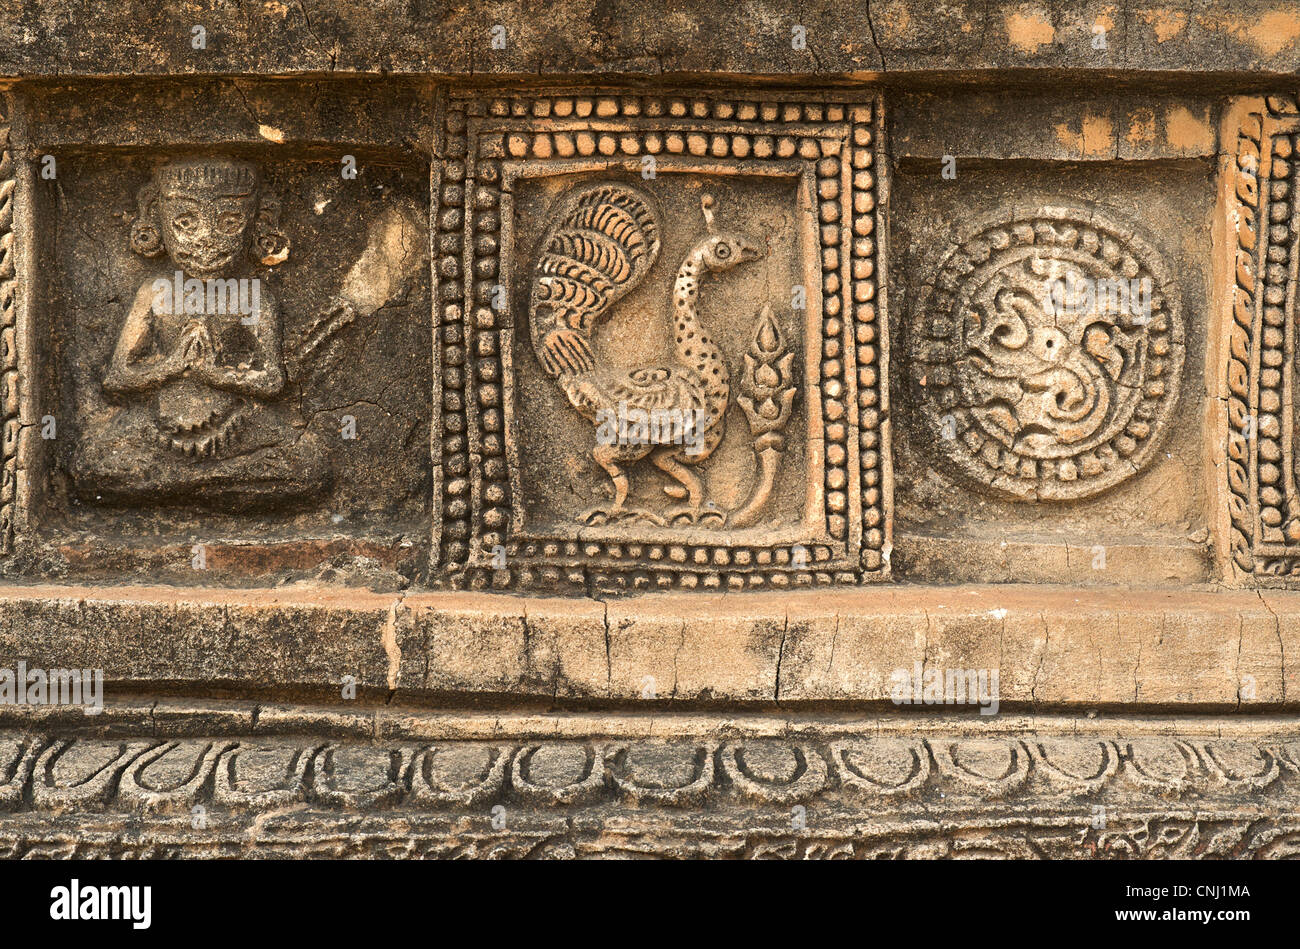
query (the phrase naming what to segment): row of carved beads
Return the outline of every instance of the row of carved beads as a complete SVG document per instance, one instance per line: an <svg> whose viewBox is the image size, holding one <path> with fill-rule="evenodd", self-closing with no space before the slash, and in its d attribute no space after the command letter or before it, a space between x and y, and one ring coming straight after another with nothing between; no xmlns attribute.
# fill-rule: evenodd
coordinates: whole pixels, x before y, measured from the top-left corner
<svg viewBox="0 0 1300 949"><path fill-rule="evenodd" d="M1294 136L1277 136L1272 141L1272 162L1268 178L1269 219L1266 257L1262 265L1262 326L1260 339L1259 400L1256 430L1258 441L1260 518L1264 542L1300 542L1300 519L1287 516L1283 486L1285 482L1281 419L1284 404L1285 308L1289 293L1289 269L1295 235L1295 220L1291 212Z"/></svg>
<svg viewBox="0 0 1300 949"><path fill-rule="evenodd" d="M445 123L447 161L443 164L436 239L439 307L441 318L439 333L441 349L441 444L443 507L441 559L450 566L462 563L467 559L472 501L468 422L466 401L468 356L464 317L463 247L467 179L464 111L453 109L448 112Z"/></svg>

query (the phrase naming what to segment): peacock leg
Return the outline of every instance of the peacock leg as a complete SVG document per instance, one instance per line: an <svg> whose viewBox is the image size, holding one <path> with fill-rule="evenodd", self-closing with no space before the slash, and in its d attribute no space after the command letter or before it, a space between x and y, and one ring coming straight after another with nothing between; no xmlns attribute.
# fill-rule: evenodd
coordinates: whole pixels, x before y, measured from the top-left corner
<svg viewBox="0 0 1300 949"><path fill-rule="evenodd" d="M629 478L617 461L618 445L600 444L593 450L592 457L609 475L614 486L615 494L613 504L606 506L598 505L582 513L578 518L587 523L602 523L612 521L625 514L624 507L629 490Z"/></svg>
<svg viewBox="0 0 1300 949"><path fill-rule="evenodd" d="M650 458L656 466L680 483L666 486L664 490L669 496L677 498L686 497L688 503L670 508L665 516L669 524L682 516L694 524L703 517L716 516L713 512L702 512L704 488L699 476L674 456L674 449L654 452Z"/></svg>

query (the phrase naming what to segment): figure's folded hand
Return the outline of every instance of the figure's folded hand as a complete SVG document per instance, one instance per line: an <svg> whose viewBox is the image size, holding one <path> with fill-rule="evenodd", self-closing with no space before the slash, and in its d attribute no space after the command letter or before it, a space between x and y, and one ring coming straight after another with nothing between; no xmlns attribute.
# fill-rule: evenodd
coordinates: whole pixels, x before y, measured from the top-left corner
<svg viewBox="0 0 1300 949"><path fill-rule="evenodd" d="M215 352L211 338L206 329L202 324L195 323L186 328L178 349L183 353L183 360L187 366L198 368L212 363Z"/></svg>

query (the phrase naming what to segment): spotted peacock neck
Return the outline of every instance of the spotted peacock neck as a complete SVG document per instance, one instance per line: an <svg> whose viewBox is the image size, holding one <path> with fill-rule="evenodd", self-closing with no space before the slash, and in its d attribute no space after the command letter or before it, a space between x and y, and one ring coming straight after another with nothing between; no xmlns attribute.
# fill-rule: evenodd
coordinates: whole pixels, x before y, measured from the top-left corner
<svg viewBox="0 0 1300 949"><path fill-rule="evenodd" d="M700 246L688 253L678 270L673 289L675 353L679 362L699 372L706 382L710 395L725 397L729 391L729 375L723 355L699 320L697 307L700 277L703 270L704 247Z"/></svg>

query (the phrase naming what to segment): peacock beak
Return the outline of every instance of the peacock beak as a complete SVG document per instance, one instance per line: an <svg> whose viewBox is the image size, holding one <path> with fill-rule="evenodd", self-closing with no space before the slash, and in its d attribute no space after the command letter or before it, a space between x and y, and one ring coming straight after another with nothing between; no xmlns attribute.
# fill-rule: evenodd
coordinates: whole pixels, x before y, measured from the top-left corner
<svg viewBox="0 0 1300 949"><path fill-rule="evenodd" d="M753 261L760 259L766 254L765 248L757 242L747 238L740 240L740 259L742 262Z"/></svg>

